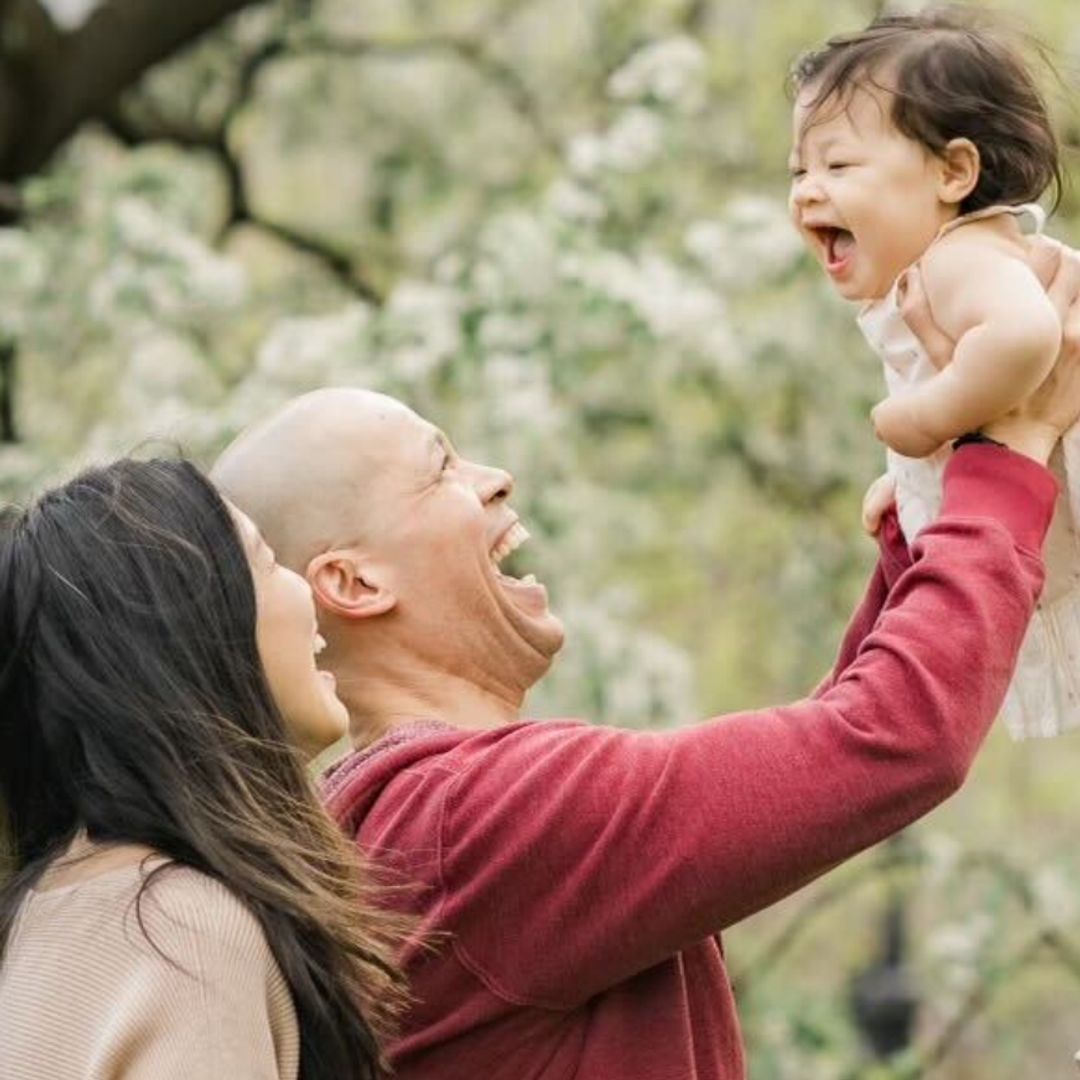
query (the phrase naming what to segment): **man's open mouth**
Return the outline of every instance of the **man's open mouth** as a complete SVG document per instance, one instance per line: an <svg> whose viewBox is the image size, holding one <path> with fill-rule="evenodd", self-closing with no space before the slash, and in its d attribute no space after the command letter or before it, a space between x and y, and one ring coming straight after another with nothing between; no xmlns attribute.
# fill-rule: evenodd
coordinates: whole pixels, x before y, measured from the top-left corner
<svg viewBox="0 0 1080 1080"><path fill-rule="evenodd" d="M516 519L498 538L490 552L493 567L500 586L513 600L515 606L533 616L546 616L548 609L548 598L546 589L542 583L538 582L534 574L529 573L519 578L511 575L503 570L500 565L528 540L530 534Z"/></svg>
<svg viewBox="0 0 1080 1080"><path fill-rule="evenodd" d="M503 571L500 564L511 555L529 539L530 535L520 521L515 520L496 542L490 553L491 560L497 576L504 582L532 586L537 584L535 575L531 573L526 575L519 579Z"/></svg>

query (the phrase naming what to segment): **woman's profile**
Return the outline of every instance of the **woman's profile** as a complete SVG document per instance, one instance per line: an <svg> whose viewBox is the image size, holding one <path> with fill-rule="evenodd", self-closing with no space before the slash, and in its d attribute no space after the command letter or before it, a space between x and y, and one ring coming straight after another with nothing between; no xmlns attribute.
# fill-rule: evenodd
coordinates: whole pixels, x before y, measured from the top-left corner
<svg viewBox="0 0 1080 1080"><path fill-rule="evenodd" d="M125 1079L374 1078L381 1067L380 1042L405 994L393 958L401 926L374 906L372 888L350 845L324 813L305 771L304 760L343 734L348 719L329 676L316 670L320 645L310 591L303 579L278 564L250 521L227 504L195 467L181 460L125 460L84 472L22 510L5 510L0 547L0 806L7 834L8 864L0 893L0 1073L6 1080Z"/></svg>

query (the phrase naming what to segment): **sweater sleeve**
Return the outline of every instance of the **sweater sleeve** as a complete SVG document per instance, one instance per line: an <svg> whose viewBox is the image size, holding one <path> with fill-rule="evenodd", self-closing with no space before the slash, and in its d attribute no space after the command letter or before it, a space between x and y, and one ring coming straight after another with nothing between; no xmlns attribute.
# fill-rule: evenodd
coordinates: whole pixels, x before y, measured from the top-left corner
<svg viewBox="0 0 1080 1080"><path fill-rule="evenodd" d="M883 517L878 536L879 558L863 596L844 633L834 667L810 697L818 698L832 687L854 659L863 642L875 626L893 586L905 570L911 566L912 557L902 533L896 511L894 506Z"/></svg>
<svg viewBox="0 0 1080 1080"><path fill-rule="evenodd" d="M115 1030L124 1042L109 1056L120 1065L117 1080L260 1080L296 1080L298 1047L295 1015L290 994L257 920L224 886L188 869L175 868L149 887L143 902L148 941L141 943L142 962L133 971L114 1010Z"/></svg>
<svg viewBox="0 0 1080 1080"><path fill-rule="evenodd" d="M1039 550L1052 512L1056 486L1049 472L1006 450L972 445L957 452L947 469L942 517L917 538L909 566L881 600L840 673L819 696L782 707L731 715L672 732L643 733L547 722L513 728L475 757L448 794L442 836L443 922L452 932L460 960L509 1000L558 1008L572 1007L784 897L831 867L921 817L959 787L999 707L1044 576Z"/></svg>

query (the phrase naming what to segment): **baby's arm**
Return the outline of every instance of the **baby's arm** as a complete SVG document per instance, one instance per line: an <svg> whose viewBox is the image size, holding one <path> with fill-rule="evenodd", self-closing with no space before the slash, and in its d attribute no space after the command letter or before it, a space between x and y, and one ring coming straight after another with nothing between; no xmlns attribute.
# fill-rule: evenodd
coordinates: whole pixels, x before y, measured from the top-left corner
<svg viewBox="0 0 1080 1080"><path fill-rule="evenodd" d="M1014 254L999 243L975 232L975 225L964 228L973 235L952 235L930 249L919 265L933 318L956 344L951 362L931 379L907 393L886 399L873 410L872 417L877 435L899 453L913 457L926 456L947 441L1000 417L1039 386L1052 367L1060 346L1062 326L1039 280L1019 254Z"/></svg>

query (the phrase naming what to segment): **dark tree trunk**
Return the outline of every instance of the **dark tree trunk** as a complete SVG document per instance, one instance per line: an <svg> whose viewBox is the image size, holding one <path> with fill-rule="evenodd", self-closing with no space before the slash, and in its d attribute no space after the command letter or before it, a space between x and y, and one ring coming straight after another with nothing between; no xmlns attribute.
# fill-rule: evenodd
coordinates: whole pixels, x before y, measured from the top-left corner
<svg viewBox="0 0 1080 1080"><path fill-rule="evenodd" d="M0 444L8 444L18 442L18 437L15 416L16 346L10 342L0 342Z"/></svg>
<svg viewBox="0 0 1080 1080"><path fill-rule="evenodd" d="M124 90L135 84L147 69L190 43L234 13L258 0L103 0L80 28L66 33L57 28L37 0L0 0L0 181L15 182L40 170L63 142L84 122L108 110Z"/></svg>

